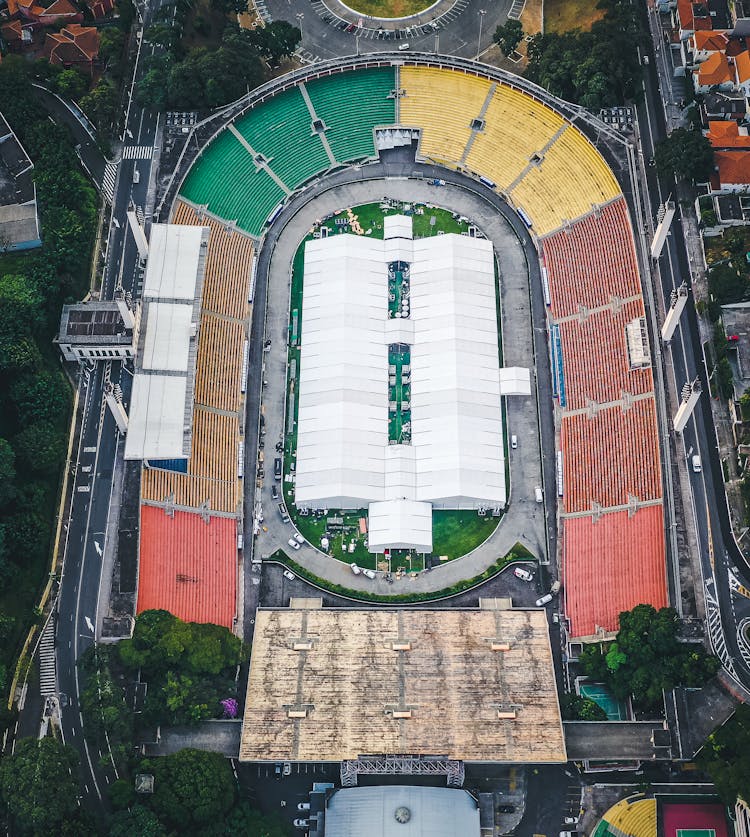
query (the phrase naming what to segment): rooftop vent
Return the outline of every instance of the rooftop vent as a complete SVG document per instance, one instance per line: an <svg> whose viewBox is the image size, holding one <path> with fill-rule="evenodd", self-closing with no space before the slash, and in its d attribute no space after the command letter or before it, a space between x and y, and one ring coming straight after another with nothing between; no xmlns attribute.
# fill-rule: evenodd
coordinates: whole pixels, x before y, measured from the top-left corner
<svg viewBox="0 0 750 837"><path fill-rule="evenodd" d="M306 718L307 714L307 709L288 709L288 718L293 719L297 719Z"/></svg>
<svg viewBox="0 0 750 837"><path fill-rule="evenodd" d="M497 718L500 720L514 720L516 717L516 709L499 709L497 712Z"/></svg>
<svg viewBox="0 0 750 837"><path fill-rule="evenodd" d="M392 650L397 651L407 651L411 650L411 645L410 641L402 641L398 642L392 642Z"/></svg>
<svg viewBox="0 0 750 837"><path fill-rule="evenodd" d="M491 650L494 651L504 652L509 651L511 647L509 643L505 642L491 642Z"/></svg>

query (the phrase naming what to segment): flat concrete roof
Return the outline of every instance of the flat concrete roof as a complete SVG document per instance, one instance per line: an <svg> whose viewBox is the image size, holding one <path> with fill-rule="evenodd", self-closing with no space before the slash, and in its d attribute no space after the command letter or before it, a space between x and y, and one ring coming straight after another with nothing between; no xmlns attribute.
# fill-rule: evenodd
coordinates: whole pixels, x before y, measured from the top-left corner
<svg viewBox="0 0 750 837"><path fill-rule="evenodd" d="M546 616L543 610L330 609L261 609L257 611L240 750L240 761L339 761L376 753L431 754L472 762L541 763L567 761Z"/></svg>

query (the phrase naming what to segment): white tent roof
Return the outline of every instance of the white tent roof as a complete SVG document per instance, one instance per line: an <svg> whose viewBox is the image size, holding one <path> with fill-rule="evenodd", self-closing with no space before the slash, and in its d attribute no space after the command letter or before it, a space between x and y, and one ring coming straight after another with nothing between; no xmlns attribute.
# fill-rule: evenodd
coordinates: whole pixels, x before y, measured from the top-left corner
<svg viewBox="0 0 750 837"><path fill-rule="evenodd" d="M401 236L387 241L342 234L306 244L302 321L295 503L301 507L360 508L371 502L396 513L389 501L410 501L398 507L399 522L391 524L391 535L406 545L422 547L428 541L422 530L430 502L442 508L472 508L505 505L506 495L493 246L486 240L454 235L411 241L402 220L392 215L386 231ZM411 445L388 444L388 344L397 342L411 345ZM396 242L410 268L411 317L388 320L387 273ZM385 521L370 544L390 545ZM371 506L370 514L383 514Z"/></svg>
<svg viewBox="0 0 750 837"><path fill-rule="evenodd" d="M369 508L368 537L368 548L370 552L383 552L385 548L414 548L421 552L432 552L432 504L402 499L370 503Z"/></svg>
<svg viewBox="0 0 750 837"><path fill-rule="evenodd" d="M151 228L147 266L143 288L143 297L180 300L192 303L200 293L199 281L204 273L197 269L199 261L205 258L205 251L208 238L208 228L194 226L163 224L154 224Z"/></svg>
<svg viewBox="0 0 750 837"><path fill-rule="evenodd" d="M384 239L399 238L412 239L413 234L411 217L400 214L385 217L383 227L384 233Z"/></svg>
<svg viewBox="0 0 750 837"><path fill-rule="evenodd" d="M528 397L531 393L530 373L529 369L520 367L505 367L500 370L500 395L507 396L519 395Z"/></svg>
<svg viewBox="0 0 750 837"><path fill-rule="evenodd" d="M125 459L168 459L184 457L185 419L184 409L187 381L185 376L142 374L134 376L125 452Z"/></svg>
<svg viewBox="0 0 750 837"><path fill-rule="evenodd" d="M205 267L205 245L208 240L209 228L174 225L152 225L142 307L142 318L125 449L125 459L166 459L185 458L189 455L191 437L190 422L194 385L197 334L193 325L198 323L200 315L202 284Z"/></svg>

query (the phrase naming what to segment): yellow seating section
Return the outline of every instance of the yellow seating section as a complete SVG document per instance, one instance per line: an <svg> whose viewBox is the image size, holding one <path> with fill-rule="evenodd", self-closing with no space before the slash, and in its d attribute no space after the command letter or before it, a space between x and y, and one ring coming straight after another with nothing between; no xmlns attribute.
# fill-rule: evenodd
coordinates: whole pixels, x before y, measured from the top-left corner
<svg viewBox="0 0 750 837"><path fill-rule="evenodd" d="M523 93L499 84L485 114L485 129L477 134L465 164L473 171L493 180L504 191L522 172L529 163L533 154L540 153L564 124L564 120L549 108Z"/></svg>
<svg viewBox="0 0 750 837"><path fill-rule="evenodd" d="M225 320L211 313L204 313L201 318L201 324L196 364L195 403L227 411L239 411L241 402L241 387L242 365L246 328L244 323L231 320Z"/></svg>
<svg viewBox="0 0 750 837"><path fill-rule="evenodd" d="M461 159L471 134L471 121L479 116L491 85L490 81L456 71L434 68L403 67L400 72L400 85L407 93L399 101L399 124L421 127L420 153L424 156L456 165Z"/></svg>
<svg viewBox="0 0 750 837"><path fill-rule="evenodd" d="M548 149L541 164L530 169L511 193L512 200L531 217L537 235L542 236L560 227L565 220L572 221L588 212L595 206L607 202L620 194L620 189L604 160L583 135L573 128L568 128Z"/></svg>
<svg viewBox="0 0 750 837"><path fill-rule="evenodd" d="M603 819L622 833L637 837L657 837L657 804L655 799L649 797L648 799L622 800L608 810Z"/></svg>

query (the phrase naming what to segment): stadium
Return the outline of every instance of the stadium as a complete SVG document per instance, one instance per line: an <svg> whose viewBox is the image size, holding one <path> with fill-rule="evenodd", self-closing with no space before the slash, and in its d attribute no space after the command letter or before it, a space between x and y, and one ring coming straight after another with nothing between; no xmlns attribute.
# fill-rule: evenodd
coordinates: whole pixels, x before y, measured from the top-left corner
<svg viewBox="0 0 750 837"><path fill-rule="evenodd" d="M187 620L214 622L241 631L243 576L264 517L277 516L272 459L283 458L282 510L304 516L320 507L361 515L369 507L369 547L437 551L435 509L481 515L508 529L516 506L535 512L535 499L507 460L514 411L532 388L533 443L545 510L535 518L541 532L540 557L560 564L567 641L592 641L616 631L618 614L642 602L664 607L668 600L661 430L663 408L651 368L649 310L641 278L648 274L632 145L589 113L555 98L518 76L461 59L384 54L319 63L276 79L197 127L179 162L161 205L161 220L171 225L204 227L205 249L190 262L197 277L186 361L187 398L163 399L164 410L149 432L158 443L160 423L178 426L171 443L142 453L139 571L137 609L164 608ZM421 239L408 230L419 206L467 219L472 229ZM392 375L410 386L409 444L390 439ZM388 317L388 268L410 267L409 315ZM521 271L531 326L497 303L505 278ZM388 206L379 235L358 234L347 211L374 202ZM306 238L305 290L298 307L292 305L294 260ZM309 536L299 556L321 564L321 546ZM320 232L335 216L349 217L345 235ZM408 380L392 346L411 348ZM474 208L471 218L452 204L463 194ZM514 345L526 344L529 362L513 362ZM292 371L291 349L302 351ZM132 411L137 414L137 369ZM266 441L256 462L257 439Z"/></svg>

